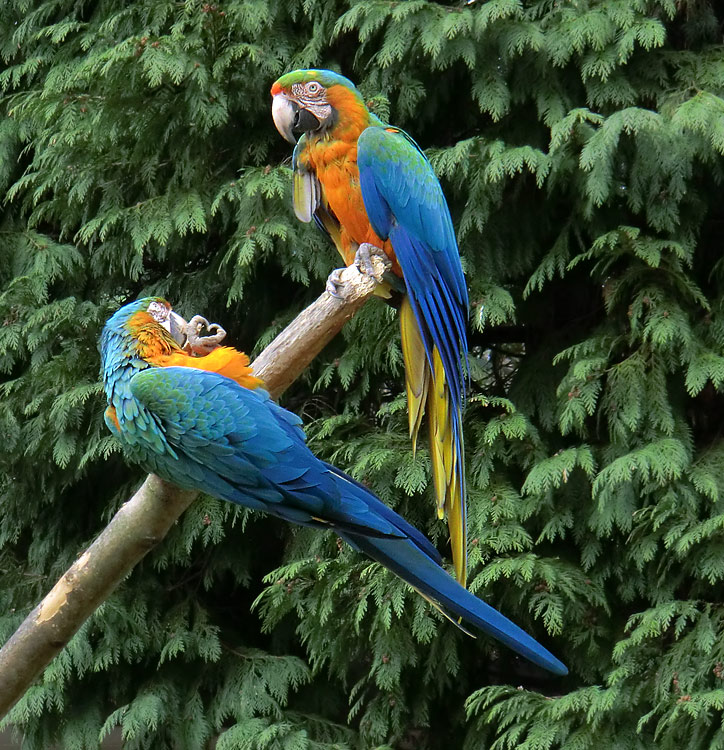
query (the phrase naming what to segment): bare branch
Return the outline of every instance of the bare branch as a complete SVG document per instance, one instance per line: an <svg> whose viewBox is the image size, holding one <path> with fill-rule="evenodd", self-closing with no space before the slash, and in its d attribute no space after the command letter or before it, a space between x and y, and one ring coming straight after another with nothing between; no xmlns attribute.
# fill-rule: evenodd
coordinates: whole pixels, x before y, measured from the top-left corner
<svg viewBox="0 0 724 750"><path fill-rule="evenodd" d="M0 719L2 719L49 663L70 640L84 622L146 554L164 538L170 528L197 496L198 492L182 490L151 474L131 499L124 504L101 534L76 561L0 650ZM256 374L263 379L272 397L277 398L299 375L373 293L377 285L373 279L360 273L353 265L341 273L340 299L325 292L296 318L260 355L252 365Z"/></svg>
<svg viewBox="0 0 724 750"><path fill-rule="evenodd" d="M307 308L261 352L253 364L253 369L265 382L270 393L275 399L291 384L341 329L346 321L352 317L377 288L377 282L370 276L361 274L353 264L343 270L339 276L343 284L338 299L326 292Z"/></svg>

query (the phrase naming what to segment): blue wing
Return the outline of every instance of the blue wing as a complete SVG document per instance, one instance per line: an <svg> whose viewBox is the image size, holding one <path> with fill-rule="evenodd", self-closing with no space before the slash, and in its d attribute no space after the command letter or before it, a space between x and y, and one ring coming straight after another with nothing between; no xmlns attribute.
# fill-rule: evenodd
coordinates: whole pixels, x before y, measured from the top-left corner
<svg viewBox="0 0 724 750"><path fill-rule="evenodd" d="M358 140L358 163L361 190L367 214L374 231L383 239L389 239L402 271L408 295L402 306L400 319L405 362L411 436L415 445L423 411L426 407L430 426L432 467L439 515L447 510L456 574L463 584L466 579L466 549L467 545L462 410L465 397L465 372L467 364L467 346L466 329L468 296L449 210L438 180L425 156L410 137L396 128L373 126L363 131Z"/></svg>
<svg viewBox="0 0 724 750"><path fill-rule="evenodd" d="M565 666L524 631L459 585L440 565L437 551L421 533L381 502L370 491L334 467L317 459L306 446L298 417L275 404L263 390L247 390L225 376L189 368L148 368L131 377L131 391L167 444L167 450L157 450L158 440L150 441L144 464L148 469L181 486L197 488L227 500L263 510L300 524L330 526L344 539L396 573L440 607L476 625L536 663L559 674L566 674Z"/></svg>
<svg viewBox="0 0 724 750"><path fill-rule="evenodd" d="M165 451L146 451L141 461L145 468L180 486L197 488L224 499L273 514L296 523L345 529L362 534L418 537L428 544L428 554L437 554L424 537L353 480L338 470L321 462L307 448L298 418L272 401L264 390L247 390L233 381L215 373L181 367L148 368L133 376L130 386L132 394L152 416L168 447Z"/></svg>
<svg viewBox="0 0 724 750"><path fill-rule="evenodd" d="M440 330L439 344L447 337L455 350L466 342L464 314L468 306L468 295L449 209L440 184L429 162L417 145L406 133L395 128L369 127L359 136L357 161L360 174L360 183L365 208L374 231L383 239L390 238L405 278L422 284L419 294L414 283L410 293L418 299L438 294L445 306L453 315L448 332ZM396 247L395 238L407 237L407 246Z"/></svg>

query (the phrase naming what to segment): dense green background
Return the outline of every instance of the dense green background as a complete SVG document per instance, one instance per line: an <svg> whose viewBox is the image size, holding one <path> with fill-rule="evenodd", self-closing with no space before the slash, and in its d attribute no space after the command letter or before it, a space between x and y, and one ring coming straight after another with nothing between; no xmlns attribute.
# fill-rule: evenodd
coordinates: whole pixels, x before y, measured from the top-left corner
<svg viewBox="0 0 724 750"><path fill-rule="evenodd" d="M471 290L472 395L465 421L470 491L472 589L533 632L571 666L570 678L553 679L484 638L469 640L395 579L325 534L297 529L202 498L85 626L10 716L28 748L92 748L117 724L128 748L202 748L218 736L218 750L356 748L724 748L724 588L723 294L724 58L722 5L704 0L472 1L468 3L259 0L222 2L5 0L0 23L0 191L4 197L0 229L0 641L4 639L138 484L140 473L127 467L102 423L96 340L109 311L140 294L163 293L185 314L201 312L226 326L232 344L253 352L319 292L338 259L313 228L296 223L289 206L289 149L270 123L268 87L279 74L294 67L330 66L355 79L377 113L408 129L427 150L449 197ZM354 473L447 549L444 526L434 518L427 453L409 454L395 312L375 299L282 399L306 421L313 451Z"/></svg>

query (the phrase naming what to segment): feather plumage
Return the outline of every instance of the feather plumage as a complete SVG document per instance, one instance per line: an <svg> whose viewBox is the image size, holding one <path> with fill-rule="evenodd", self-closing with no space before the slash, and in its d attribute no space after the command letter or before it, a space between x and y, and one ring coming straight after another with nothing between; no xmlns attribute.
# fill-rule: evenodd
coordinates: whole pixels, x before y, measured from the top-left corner
<svg viewBox="0 0 724 750"><path fill-rule="evenodd" d="M249 363L249 358L246 354L228 346L220 346L204 356L192 356L178 347L168 354L146 357L150 363L160 367L168 367L172 366L189 367L218 373L235 381L247 388L256 388L262 385L262 381L254 376Z"/></svg>
<svg viewBox="0 0 724 750"><path fill-rule="evenodd" d="M314 80L325 87L326 102L332 113L328 121L302 136L294 149L294 205L297 216L304 221L314 220L331 237L346 265L352 264L358 246L366 241L383 249L393 262L392 272L403 279L409 301L402 304L400 320L411 438L415 450L423 413L428 414L434 484L438 514L447 513L456 575L464 586L467 576L467 533L462 418L465 393L467 293L451 218L442 190L429 162L414 141L400 129L386 125L368 111L361 96L350 80L329 71L305 70L286 74L272 86L272 95L294 97L293 90ZM303 108L306 104L299 98L294 105Z"/></svg>
<svg viewBox="0 0 724 750"><path fill-rule="evenodd" d="M416 450L417 440L423 416L429 388L431 371L427 363L424 344L408 298L404 297L400 307L400 324L402 349L405 366L405 377L408 406L409 431L413 447L413 454Z"/></svg>
<svg viewBox="0 0 724 750"><path fill-rule="evenodd" d="M222 374L186 366L163 366L144 358L143 353L167 347L169 341L161 326L140 316L151 300L145 299L124 307L106 323L101 340L102 375L112 417L109 425L123 445L128 456L142 467L181 487L198 489L216 496L300 524L333 528L339 536L403 578L451 618L460 618L496 638L535 663L555 673L566 674L565 666L524 631L462 587L441 568L437 551L424 536L359 483L336 468L317 459L308 449L297 417L274 403L260 386L246 387ZM134 315L143 325L128 325Z"/></svg>

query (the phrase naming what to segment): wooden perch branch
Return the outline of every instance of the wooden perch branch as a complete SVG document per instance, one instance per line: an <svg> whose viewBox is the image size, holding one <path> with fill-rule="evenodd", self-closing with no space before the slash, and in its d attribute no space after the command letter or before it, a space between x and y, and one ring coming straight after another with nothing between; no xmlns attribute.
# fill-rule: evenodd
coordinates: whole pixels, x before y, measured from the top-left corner
<svg viewBox="0 0 724 750"><path fill-rule="evenodd" d="M150 474L135 495L123 505L105 529L62 577L48 594L28 616L0 651L0 719L2 719L49 663L70 640L84 622L146 554L165 537L170 528L197 496L198 492L181 489ZM252 365L256 375L263 379L272 397L276 398L295 380L314 358L373 293L377 285L373 279L360 273L354 265L342 272L341 298L337 299L325 292L293 321L259 356Z"/></svg>
<svg viewBox="0 0 724 750"><path fill-rule="evenodd" d="M354 264L343 270L340 278L343 283L343 299L338 299L325 292L313 304L308 307L260 353L253 363L254 372L264 380L272 397L277 398L301 373L341 329L346 321L350 319L373 293L378 284L370 277L360 273ZM374 258L375 268L380 274L384 267L379 259Z"/></svg>

